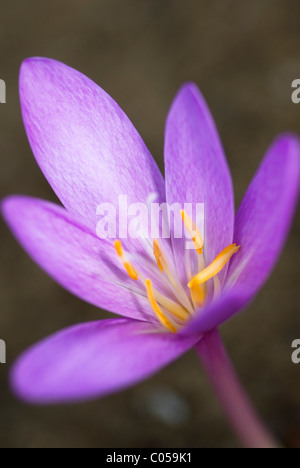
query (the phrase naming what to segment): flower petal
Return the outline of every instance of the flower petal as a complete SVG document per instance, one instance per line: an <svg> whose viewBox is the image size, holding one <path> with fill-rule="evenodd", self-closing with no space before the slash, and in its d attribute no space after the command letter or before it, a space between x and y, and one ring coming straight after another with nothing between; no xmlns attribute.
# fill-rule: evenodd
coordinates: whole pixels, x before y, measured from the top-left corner
<svg viewBox="0 0 300 468"><path fill-rule="evenodd" d="M291 135L283 135L276 140L269 150L251 184L237 213L235 227L234 242L241 246L240 250L232 260L228 272L228 279L226 280L228 287L241 288L247 290L249 298L256 293L267 279L282 249L291 225L297 204L299 195L300 169L300 145L298 137Z"/></svg>
<svg viewBox="0 0 300 468"><path fill-rule="evenodd" d="M219 136L212 117L205 101L195 84L186 84L181 89L176 97L168 117L166 129L165 157L166 194L168 203L204 203L205 217L204 250L207 265L227 246L232 243L234 219L234 204L231 177ZM183 243L174 239L174 250L179 252L176 259L182 272L184 265L180 265L180 258L183 259L182 251L184 247Z"/></svg>
<svg viewBox="0 0 300 468"><path fill-rule="evenodd" d="M245 307L257 292L269 275L281 251L294 215L299 195L300 167L300 150L299 139L292 135L284 135L276 140L268 152L262 163L247 192L236 217L236 229L234 240L241 248L237 254L231 260L226 281L226 288L220 297L205 308L199 310L198 314L181 333L188 335L195 333L204 333L217 327Z"/></svg>
<svg viewBox="0 0 300 468"><path fill-rule="evenodd" d="M88 399L105 395L127 387L150 376L180 356L198 342L200 338L185 338L170 334L155 333L152 326L146 323L123 319L115 319L83 324L66 329L48 338L24 353L13 368L12 377L12 385L16 392L21 398L34 403L53 403Z"/></svg>
<svg viewBox="0 0 300 468"><path fill-rule="evenodd" d="M8 224L19 241L31 257L51 276L66 289L75 295L94 305L118 314L143 320L154 320L152 311L144 292L137 283L129 279L119 262L112 244L91 234L86 227L80 226L66 210L54 204L33 198L18 196L6 198L2 203L2 212Z"/></svg>
<svg viewBox="0 0 300 468"><path fill-rule="evenodd" d="M96 226L96 210L99 203L108 202L114 204L117 209L119 195L128 195L128 204L139 202L144 204L151 193L158 193L158 200L165 200L164 180L156 164L135 128L113 99L91 80L80 73L59 62L43 58L30 58L23 63L20 74L20 95L23 118L27 134L34 154L45 176L67 210L78 216L95 232Z"/></svg>
<svg viewBox="0 0 300 468"><path fill-rule="evenodd" d="M240 311L249 303L249 294L241 288L232 288L234 289L223 292L221 296L208 305L198 311L198 313L186 326L181 332L181 335L186 336L194 335L198 333L204 334L216 328Z"/></svg>

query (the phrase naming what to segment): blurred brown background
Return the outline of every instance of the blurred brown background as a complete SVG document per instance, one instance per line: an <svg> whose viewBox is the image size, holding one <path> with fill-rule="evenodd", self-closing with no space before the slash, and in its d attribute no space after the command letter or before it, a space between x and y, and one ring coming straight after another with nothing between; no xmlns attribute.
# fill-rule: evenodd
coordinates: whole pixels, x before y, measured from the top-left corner
<svg viewBox="0 0 300 468"><path fill-rule="evenodd" d="M115 98L136 125L163 170L164 123L171 100L182 82L192 79L201 87L216 119L227 153L234 180L238 204L266 148L278 132L292 130L300 133L300 107L291 103L291 81L300 77L300 4L298 0L255 0L249 2L234 0L125 0L13 1L1 1L0 56L0 77L7 83L7 104L0 104L0 197L17 192L54 200L54 196L34 161L23 129L19 107L17 82L20 63L27 56L41 55L61 60L90 76ZM7 374L11 363L24 348L52 332L72 324L104 317L104 313L74 298L58 286L34 265L17 244L1 220L0 321L0 337L7 342L7 365L0 365L0 447L237 447L238 443L230 431L194 354L189 354L150 380L127 391L95 402L61 407L29 407L15 400L8 387ZM241 378L258 409L273 431L290 447L300 447L300 366L291 364L291 341L300 337L299 291L299 240L300 220L298 216L286 248L273 276L248 311L223 327L222 333Z"/></svg>

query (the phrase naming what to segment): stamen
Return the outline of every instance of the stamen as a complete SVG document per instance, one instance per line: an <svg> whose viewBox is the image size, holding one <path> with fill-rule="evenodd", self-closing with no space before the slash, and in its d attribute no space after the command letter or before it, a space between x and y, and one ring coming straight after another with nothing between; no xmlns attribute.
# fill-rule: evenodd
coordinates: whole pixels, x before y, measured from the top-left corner
<svg viewBox="0 0 300 468"><path fill-rule="evenodd" d="M117 254L121 260L124 267L126 271L130 278L134 280L138 280L138 276L137 272L133 266L129 261L126 256L123 249L122 244L120 240L116 240L114 244Z"/></svg>
<svg viewBox="0 0 300 468"><path fill-rule="evenodd" d="M203 252L203 239L199 230L195 223L194 223L184 210L181 210L181 215L184 223L187 230L191 236L195 246L196 251L200 256Z"/></svg>
<svg viewBox="0 0 300 468"><path fill-rule="evenodd" d="M162 306L175 317L183 321L187 320L189 318L189 314L187 310L180 305L167 298L152 287L153 295L158 303Z"/></svg>
<svg viewBox="0 0 300 468"><path fill-rule="evenodd" d="M180 282L176 277L176 272L174 273L170 267L163 252L158 240L154 240L153 245L153 250L156 261L161 273L164 273L169 282L169 286L173 294L183 306L182 310L192 312L192 307L190 302Z"/></svg>
<svg viewBox="0 0 300 468"><path fill-rule="evenodd" d="M201 307L204 305L206 297L206 292L205 285L200 284L191 288L191 294L193 302L197 307Z"/></svg>
<svg viewBox="0 0 300 468"><path fill-rule="evenodd" d="M166 263L166 262L161 251L159 244L157 240L154 240L153 243L153 251L157 264L159 268L162 273L164 272L164 266Z"/></svg>
<svg viewBox="0 0 300 468"><path fill-rule="evenodd" d="M124 253L121 241L120 240L116 240L114 244L116 251L118 255L122 260Z"/></svg>
<svg viewBox="0 0 300 468"><path fill-rule="evenodd" d="M188 285L189 288L193 288L198 285L204 283L218 274L224 267L235 253L241 248L234 243L223 250L208 267L203 270L197 275L196 275Z"/></svg>
<svg viewBox="0 0 300 468"><path fill-rule="evenodd" d="M176 333L177 331L174 325L169 321L160 308L154 296L151 279L147 279L145 283L147 291L148 298L153 310L164 327L171 331L171 332Z"/></svg>

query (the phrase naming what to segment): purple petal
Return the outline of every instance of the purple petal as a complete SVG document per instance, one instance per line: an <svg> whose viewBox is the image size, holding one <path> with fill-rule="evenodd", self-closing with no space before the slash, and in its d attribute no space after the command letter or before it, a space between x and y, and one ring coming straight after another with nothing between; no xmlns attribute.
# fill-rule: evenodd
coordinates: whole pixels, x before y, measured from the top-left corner
<svg viewBox="0 0 300 468"><path fill-rule="evenodd" d="M188 323L181 333L184 336L194 335L198 333L202 334L210 331L219 326L245 307L249 301L249 294L241 288L234 288L231 290L225 291L220 297L202 309L199 309L197 316Z"/></svg>
<svg viewBox="0 0 300 468"><path fill-rule="evenodd" d="M51 203L27 197L16 196L5 199L2 205L2 212L8 224L19 241L31 257L51 276L68 291L92 304L118 314L143 320L155 321L151 308L140 285L129 278L120 265L112 243L99 239L77 223L70 214L60 207ZM133 293L134 289L138 294Z"/></svg>
<svg viewBox="0 0 300 468"><path fill-rule="evenodd" d="M234 241L241 246L240 251L233 258L229 268L227 281L228 287L233 285L237 289L242 287L250 297L260 289L268 277L284 245L297 205L299 194L300 168L300 146L298 137L291 135L285 135L278 138L269 150L250 186L238 211L236 218Z"/></svg>
<svg viewBox="0 0 300 468"><path fill-rule="evenodd" d="M232 242L234 219L234 207L232 183L230 174L221 143L214 122L204 99L195 85L186 83L179 92L170 111L167 122L166 131L165 153L166 193L168 203L205 203L205 254L206 262L210 263L222 250ZM173 249L178 252L177 257L185 258L182 252L184 243L174 242L180 246ZM180 265L180 258L176 258L182 272L184 265Z"/></svg>
<svg viewBox="0 0 300 468"><path fill-rule="evenodd" d="M95 231L97 222L96 215L97 206L103 202L113 203L117 208L119 195L128 195L128 204L138 202L145 203L149 195L154 192L158 194L158 200L164 201L164 180L156 164L135 128L113 99L91 80L80 73L59 62L43 58L30 58L23 63L20 74L20 98L25 128L34 154L45 176L67 210L82 218L84 223Z"/></svg>
<svg viewBox="0 0 300 468"><path fill-rule="evenodd" d="M150 376L180 356L198 342L200 338L186 338L167 333L157 333L150 324L123 319L115 319L83 324L63 330L38 344L23 354L14 367L12 374L12 385L16 392L21 398L33 403L50 403L81 400L102 396L130 386Z"/></svg>
<svg viewBox="0 0 300 468"><path fill-rule="evenodd" d="M287 235L297 204L299 192L300 169L299 165L300 147L298 137L287 135L278 138L268 152L261 166L249 188L237 214L236 221L236 229L234 241L242 247L232 260L228 272L228 276L226 280L226 289L219 298L205 308L199 310L197 317L189 323L182 333L187 335L195 333L204 333L217 327L245 307L257 292L269 275L280 253Z"/></svg>

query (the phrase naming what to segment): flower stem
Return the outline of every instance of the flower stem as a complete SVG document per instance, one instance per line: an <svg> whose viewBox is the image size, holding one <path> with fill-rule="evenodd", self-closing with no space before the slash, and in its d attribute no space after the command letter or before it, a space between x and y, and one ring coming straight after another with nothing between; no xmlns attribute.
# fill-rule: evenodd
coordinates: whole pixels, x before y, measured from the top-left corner
<svg viewBox="0 0 300 468"><path fill-rule="evenodd" d="M218 331L214 330L205 336L196 347L197 352L202 362L222 406L232 426L239 438L246 447L251 448L278 448L279 446L264 426L259 417L253 408L238 379L230 359L227 354Z"/></svg>

